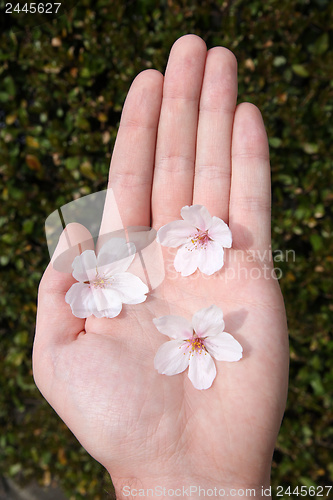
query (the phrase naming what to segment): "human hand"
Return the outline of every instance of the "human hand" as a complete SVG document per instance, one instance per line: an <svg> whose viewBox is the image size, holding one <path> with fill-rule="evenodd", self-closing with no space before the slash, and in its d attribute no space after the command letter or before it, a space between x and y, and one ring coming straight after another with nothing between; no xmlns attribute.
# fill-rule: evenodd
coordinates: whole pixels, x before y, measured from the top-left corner
<svg viewBox="0 0 333 500"><path fill-rule="evenodd" d="M288 374L288 345L285 309L277 280L273 277L270 247L270 170L267 138L260 113L254 105L244 103L236 107L237 87L236 59L229 50L219 47L207 51L204 42L196 36L190 35L178 39L171 51L165 77L155 70L144 71L133 82L126 101L110 168L109 184L113 191L124 226L152 226L157 229L180 216L180 210L184 205L200 204L229 224L233 237L233 248L226 251L226 262L221 271L208 278L199 273L184 279L172 267L173 252L165 250L166 274L164 282L141 304L125 307L118 317L110 319L90 317L85 320L74 317L64 297L74 280L71 276L56 271L49 265L40 284L36 334L33 359L35 381L42 393L90 454L107 468L120 498L123 485L141 488L163 485L172 488L193 485L230 488L258 488L269 485L272 454L285 406ZM196 391L185 373L169 377L157 373L153 364L156 351L166 339L157 331L151 319L166 314L178 314L190 320L195 311L213 304L222 308L227 330L244 346L243 359L237 363L216 362L217 376L211 388L205 391Z"/></svg>

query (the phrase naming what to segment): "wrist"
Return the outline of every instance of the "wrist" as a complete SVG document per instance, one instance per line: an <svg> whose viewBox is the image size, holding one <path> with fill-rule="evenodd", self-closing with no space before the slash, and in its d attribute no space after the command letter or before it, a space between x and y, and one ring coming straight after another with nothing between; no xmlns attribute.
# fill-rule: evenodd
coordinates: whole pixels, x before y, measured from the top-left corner
<svg viewBox="0 0 333 500"><path fill-rule="evenodd" d="M245 468L239 466L236 474L233 468L221 467L217 469L208 467L206 462L198 459L195 463L179 462L175 461L168 464L155 461L148 466L149 476L145 474L142 464L138 464L130 470L117 467L108 468L115 490L117 500L145 498L152 500L157 499L161 500L183 498L199 499L206 498L222 498L227 497L237 500L241 498L271 499L270 484L270 462L261 460L259 464L250 464Z"/></svg>
<svg viewBox="0 0 333 500"><path fill-rule="evenodd" d="M173 498L190 498L194 500L208 497L211 498L219 498L228 497L235 500L247 498L264 498L267 500L271 500L271 494L270 487L266 485L250 484L245 485L237 484L233 485L217 484L206 480L202 481L185 479L183 480L176 478L174 480L169 478L151 481L151 479L143 480L133 478L123 478L113 481L117 500L133 500L139 498L147 498L150 500L165 500Z"/></svg>

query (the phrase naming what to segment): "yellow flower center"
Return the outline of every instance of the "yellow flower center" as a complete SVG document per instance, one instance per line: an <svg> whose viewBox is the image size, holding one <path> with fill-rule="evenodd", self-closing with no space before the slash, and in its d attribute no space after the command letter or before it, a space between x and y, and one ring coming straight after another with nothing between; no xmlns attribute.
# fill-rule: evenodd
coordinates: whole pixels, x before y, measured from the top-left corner
<svg viewBox="0 0 333 500"><path fill-rule="evenodd" d="M103 289L107 287L110 283L112 280L112 278L104 275L100 276L98 271L94 280L90 282L91 286L92 286L97 289Z"/></svg>
<svg viewBox="0 0 333 500"><path fill-rule="evenodd" d="M188 347L190 351L190 355L194 355L194 352L197 352L199 354L201 354L203 350L206 355L206 349L204 344L204 340L198 337L193 336L192 339L189 339L185 341L190 345Z"/></svg>
<svg viewBox="0 0 333 500"><path fill-rule="evenodd" d="M187 250L191 251L201 249L205 249L207 246L207 244L210 239L208 235L208 229L207 231L203 231L198 229L198 232L191 236L191 240L192 245L188 246L187 245Z"/></svg>

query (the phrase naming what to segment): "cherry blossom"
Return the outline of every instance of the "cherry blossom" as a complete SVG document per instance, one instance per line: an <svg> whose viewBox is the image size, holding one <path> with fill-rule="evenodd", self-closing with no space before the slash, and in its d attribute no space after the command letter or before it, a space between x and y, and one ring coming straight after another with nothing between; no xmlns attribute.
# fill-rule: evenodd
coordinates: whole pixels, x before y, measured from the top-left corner
<svg viewBox="0 0 333 500"><path fill-rule="evenodd" d="M163 246L176 248L180 247L177 252L174 262L174 266L177 272L181 272L181 276L188 276L192 274L199 268L201 272L207 275L211 275L221 269L224 264L224 252L223 248L230 248L232 244L232 237L231 232L227 224L221 219L215 216L212 217L204 206L200 205L184 206L181 210L182 220L176 220L165 225L160 228L157 235L159 241Z"/></svg>
<svg viewBox="0 0 333 500"><path fill-rule="evenodd" d="M147 286L136 276L126 271L134 260L136 249L134 243L128 243L122 238L113 238L103 245L97 255L93 250L87 250L75 258L72 265L73 271L73 277L79 282L72 285L65 297L66 302L70 305L73 314L79 318L86 318L92 315L98 318L113 318L119 315L122 309L122 304L138 304L144 302L147 298L145 294L149 291Z"/></svg>
<svg viewBox="0 0 333 500"><path fill-rule="evenodd" d="M179 374L189 368L188 376L195 388L200 390L210 388L216 376L216 367L213 358L219 361L239 361L242 357L242 346L236 341L232 335L224 331L223 311L215 305L200 310L194 314L191 323L181 316L168 315L153 319L155 325L159 332L172 339L161 345L156 354L153 364L160 374L171 375Z"/></svg>

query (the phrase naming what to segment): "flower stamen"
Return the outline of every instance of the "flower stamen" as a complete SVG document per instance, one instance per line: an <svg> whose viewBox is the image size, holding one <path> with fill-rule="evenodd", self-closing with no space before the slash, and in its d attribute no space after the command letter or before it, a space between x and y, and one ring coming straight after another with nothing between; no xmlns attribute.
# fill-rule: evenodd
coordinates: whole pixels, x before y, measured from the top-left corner
<svg viewBox="0 0 333 500"><path fill-rule="evenodd" d="M96 276L93 280L89 281L85 281L84 283L87 284L96 289L104 289L110 286L110 285L113 280L114 279L110 276L100 275L98 271L96 271Z"/></svg>
<svg viewBox="0 0 333 500"><path fill-rule="evenodd" d="M207 245L210 240L208 233L208 230L204 231L198 229L196 233L190 237L192 245L186 247L188 251L198 250L207 248Z"/></svg>
<svg viewBox="0 0 333 500"><path fill-rule="evenodd" d="M190 352L190 356L191 354L193 356L196 351L197 353L200 354L204 351L206 355L206 349L204 343L204 339L194 336L190 339L188 339L184 342L188 343L188 348Z"/></svg>

